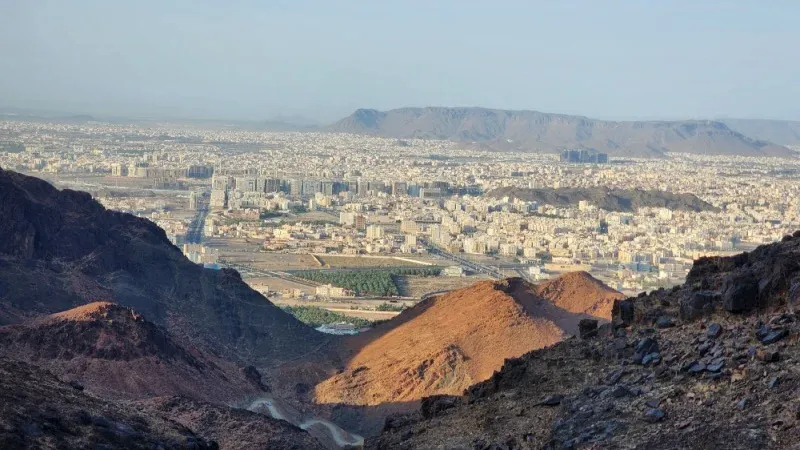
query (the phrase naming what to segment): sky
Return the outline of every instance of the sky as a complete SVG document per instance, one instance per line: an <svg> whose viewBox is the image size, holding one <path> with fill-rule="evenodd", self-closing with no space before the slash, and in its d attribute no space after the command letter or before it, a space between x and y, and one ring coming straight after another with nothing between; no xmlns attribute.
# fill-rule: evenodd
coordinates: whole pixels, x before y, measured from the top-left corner
<svg viewBox="0 0 800 450"><path fill-rule="evenodd" d="M0 0L0 106L85 114L140 117L266 120L278 115L300 115L324 122L336 120L359 108L389 109L406 106L478 106L576 114L608 119L762 118L800 120L799 1L679 0L493 0L286 0L215 1L209 0Z"/></svg>

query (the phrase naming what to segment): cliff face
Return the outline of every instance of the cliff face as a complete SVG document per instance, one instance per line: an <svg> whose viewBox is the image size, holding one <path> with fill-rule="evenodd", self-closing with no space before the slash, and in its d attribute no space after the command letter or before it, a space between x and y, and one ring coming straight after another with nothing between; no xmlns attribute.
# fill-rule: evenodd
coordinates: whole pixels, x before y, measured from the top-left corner
<svg viewBox="0 0 800 450"><path fill-rule="evenodd" d="M327 337L304 325L248 287L235 271L204 269L188 260L170 243L161 229L148 220L107 210L85 193L66 190L59 191L44 181L0 169L0 278L0 324L19 323L28 318L62 311L95 301L109 301L133 308L178 339L212 349L223 356L263 366L298 357L323 345Z"/></svg>
<svg viewBox="0 0 800 450"><path fill-rule="evenodd" d="M771 448L794 449L800 436L800 407L795 396L800 383L796 367L800 354L800 316L796 315L800 274L800 231L778 243L762 246L750 253L724 258L705 258L698 260L684 285L614 302L613 321L581 339L573 338L505 362L502 368L486 381L471 386L462 396L424 398L419 413L388 419L382 435L368 441L367 448L511 448L530 449L597 448L700 449L725 447L735 449Z"/></svg>

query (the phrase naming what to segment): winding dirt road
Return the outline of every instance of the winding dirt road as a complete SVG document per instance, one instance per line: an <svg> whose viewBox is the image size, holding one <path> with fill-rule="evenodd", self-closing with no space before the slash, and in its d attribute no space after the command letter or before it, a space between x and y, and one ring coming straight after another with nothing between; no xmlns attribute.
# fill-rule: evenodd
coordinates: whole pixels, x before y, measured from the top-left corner
<svg viewBox="0 0 800 450"><path fill-rule="evenodd" d="M286 421L302 429L307 431L327 446L331 447L335 443L335 448L356 447L362 447L364 442L363 437L348 432L330 421L314 418L309 418L303 419L287 412L272 398L261 398L251 403L248 409L257 412L266 409L273 418Z"/></svg>

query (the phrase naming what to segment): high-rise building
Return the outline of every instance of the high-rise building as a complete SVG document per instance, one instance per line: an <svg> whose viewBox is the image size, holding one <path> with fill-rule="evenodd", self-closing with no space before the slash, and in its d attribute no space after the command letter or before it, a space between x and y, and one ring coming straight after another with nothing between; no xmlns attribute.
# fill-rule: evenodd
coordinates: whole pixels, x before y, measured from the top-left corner
<svg viewBox="0 0 800 450"><path fill-rule="evenodd" d="M289 191L290 195L294 196L298 196L302 195L303 191L303 187L302 180L296 179L291 179L289 185Z"/></svg>
<svg viewBox="0 0 800 450"><path fill-rule="evenodd" d="M395 181L392 185L392 196L406 196L408 193L408 186L407 182L399 181Z"/></svg>
<svg viewBox="0 0 800 450"><path fill-rule="evenodd" d="M189 209L194 211L198 209L200 195L195 191L191 191L189 195Z"/></svg>
<svg viewBox="0 0 800 450"><path fill-rule="evenodd" d="M358 230L362 230L362 231L366 230L367 226L367 217L361 214L357 214L355 217L355 228Z"/></svg>
<svg viewBox="0 0 800 450"><path fill-rule="evenodd" d="M605 153L600 153L594 149L576 149L574 150L565 150L561 153L560 160L561 162L572 163L601 164L608 164L608 155Z"/></svg>
<svg viewBox="0 0 800 450"><path fill-rule="evenodd" d="M384 237L384 230L382 226L373 224L366 227L366 237L369 239L380 239Z"/></svg>
<svg viewBox="0 0 800 450"><path fill-rule="evenodd" d="M122 164L116 163L111 165L112 176L115 176L119 177L126 176L128 172L128 167Z"/></svg>

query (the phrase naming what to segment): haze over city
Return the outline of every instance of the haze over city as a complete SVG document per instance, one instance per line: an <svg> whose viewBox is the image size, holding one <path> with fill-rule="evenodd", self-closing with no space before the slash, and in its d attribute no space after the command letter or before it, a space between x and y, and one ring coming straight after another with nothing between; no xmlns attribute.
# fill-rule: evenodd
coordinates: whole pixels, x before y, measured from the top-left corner
<svg viewBox="0 0 800 450"><path fill-rule="evenodd" d="M799 5L787 2L700 1L275 1L5 1L0 6L0 449L387 450L796 449L800 438L800 176Z"/></svg>
<svg viewBox="0 0 800 450"><path fill-rule="evenodd" d="M800 36L795 19L800 13L797 2L694 1L644 2L614 1L502 1L491 5L475 1L436 1L379 2L365 1L169 1L112 2L80 0L67 2L8 0L0 5L0 50L3 60L0 76L0 106L106 116L266 120L275 116L301 115L322 123L332 122L361 107L388 109L406 106L478 106L576 114L605 119L678 119L730 117L800 120L799 64L794 56Z"/></svg>

